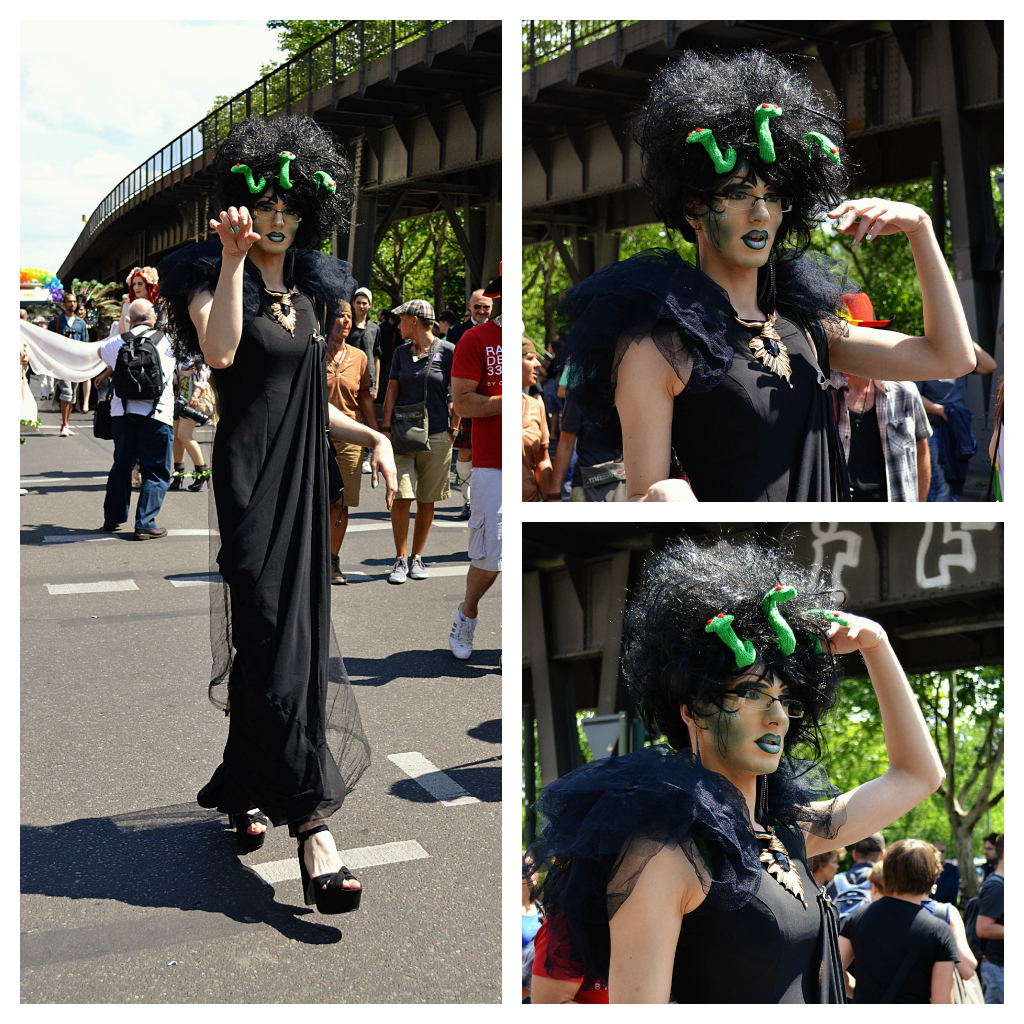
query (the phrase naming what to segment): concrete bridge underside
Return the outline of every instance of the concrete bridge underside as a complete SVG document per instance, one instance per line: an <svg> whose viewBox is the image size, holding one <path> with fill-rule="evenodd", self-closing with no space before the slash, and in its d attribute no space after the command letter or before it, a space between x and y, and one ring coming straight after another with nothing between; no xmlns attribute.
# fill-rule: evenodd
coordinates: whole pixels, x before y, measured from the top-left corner
<svg viewBox="0 0 1024 1024"><path fill-rule="evenodd" d="M352 159L356 190L351 229L333 239L333 253L352 262L358 281L370 282L373 255L383 235L393 223L443 209L452 226L467 263L467 292L497 275L500 250L501 144L500 71L501 21L450 22L343 77L290 103L291 114L309 114L331 131ZM210 147L165 173L149 174L143 188L117 205L99 225L84 231L58 273L63 281L72 277L121 280L134 265L153 265L174 249L209 236L208 221L214 213L211 167L215 149Z"/></svg>

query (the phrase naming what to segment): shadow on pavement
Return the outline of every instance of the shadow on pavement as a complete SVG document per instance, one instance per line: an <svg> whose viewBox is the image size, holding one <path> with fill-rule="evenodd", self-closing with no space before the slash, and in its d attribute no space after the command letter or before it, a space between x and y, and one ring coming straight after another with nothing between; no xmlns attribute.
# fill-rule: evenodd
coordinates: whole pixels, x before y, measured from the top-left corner
<svg viewBox="0 0 1024 1024"><path fill-rule="evenodd" d="M502 720L499 718L489 720L481 723L467 730L467 735L473 738L489 743L501 743L502 739Z"/></svg>
<svg viewBox="0 0 1024 1024"><path fill-rule="evenodd" d="M219 914L243 924L264 923L292 940L314 945L338 943L342 936L339 929L309 920L313 910L275 903L274 890L242 867L232 832L226 831L226 817L188 803L103 818L87 818L52 826L23 825L21 829L21 893L73 899L106 899L144 908L168 908Z"/></svg>
<svg viewBox="0 0 1024 1024"><path fill-rule="evenodd" d="M477 764L444 768L442 773L458 784L471 795L483 802L500 803L502 799L501 766L482 767ZM402 779L393 783L389 790L391 795L413 803L434 803L437 799L413 779ZM488 761L499 760L490 757Z"/></svg>
<svg viewBox="0 0 1024 1024"><path fill-rule="evenodd" d="M431 651L415 650L398 652L382 659L358 658L342 655L352 686L383 686L398 678L421 679L432 679L442 677L473 679L495 674L498 668L498 661L501 651L499 645L489 649L474 650L469 660L461 661L453 657L450 650L446 647ZM477 637L477 643L482 642L483 637ZM493 643L500 643L496 636Z"/></svg>
<svg viewBox="0 0 1024 1024"><path fill-rule="evenodd" d="M58 527L52 524L24 524L20 531L20 541L21 545L32 544L43 544L46 536L57 536L71 538L102 538L119 537L123 539L133 539L133 529L123 525L119 534L110 534L103 531L97 526L91 525L87 527L75 528ZM95 516L96 523L102 524L103 520L102 507ZM58 543L71 543L67 540Z"/></svg>
<svg viewBox="0 0 1024 1024"><path fill-rule="evenodd" d="M468 552L464 549L448 554L437 554L433 553L423 556L428 573L431 565L443 563L459 563L464 564L469 562ZM386 556L375 558L365 558L359 563L364 566L377 566L386 567L390 570L396 557L393 553ZM418 581L409 581L414 584Z"/></svg>

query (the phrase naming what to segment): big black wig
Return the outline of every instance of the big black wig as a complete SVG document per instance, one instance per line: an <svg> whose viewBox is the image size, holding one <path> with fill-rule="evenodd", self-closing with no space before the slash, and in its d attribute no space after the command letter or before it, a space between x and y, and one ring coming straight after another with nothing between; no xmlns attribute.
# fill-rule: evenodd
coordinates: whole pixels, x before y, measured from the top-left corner
<svg viewBox="0 0 1024 1024"><path fill-rule="evenodd" d="M803 73L764 51L751 50L719 55L706 55L690 52L663 68L653 80L649 102L634 126L634 138L642 150L642 180L661 219L693 243L696 233L685 217L705 211L722 178L703 145L686 140L697 129L710 129L722 153L733 147L738 155L733 173L753 173L793 201L793 210L785 215L775 243L777 247L788 239L796 249L806 249L812 229L842 200L851 183L843 119L829 110ZM768 122L776 159L768 164L760 156L754 111L764 103L778 105L782 113ZM834 145L838 164L818 141L805 138L811 132L826 137Z"/></svg>
<svg viewBox="0 0 1024 1024"><path fill-rule="evenodd" d="M286 117L271 119L251 116L233 127L218 150L214 163L219 209L244 206L251 209L260 197L268 194L298 210L301 216L294 245L288 249L284 272L286 286L295 286L313 300L322 331L330 337L340 300L348 300L356 286L350 264L318 251L336 227L346 225L351 202L351 171L346 157L335 147L332 136L310 117ZM223 246L215 233L209 239L171 253L158 266L164 299L162 325L174 336L180 358L201 359L202 353L188 306L197 292L217 289ZM262 276L251 259L245 260L242 301L243 326L258 316L265 297Z"/></svg>
<svg viewBox="0 0 1024 1024"><path fill-rule="evenodd" d="M234 125L218 150L214 165L220 209L245 206L250 210L260 196L271 192L275 199L295 207L302 214L295 242L297 248L316 249L338 226L347 223L351 201L351 171L347 158L336 148L332 136L311 118L290 116L271 119L253 116ZM248 167L254 185L264 180L265 186L253 193L244 172L232 170L239 165ZM281 152L295 155L287 164L287 189L282 172ZM334 183L333 193L327 186Z"/></svg>
<svg viewBox="0 0 1024 1024"><path fill-rule="evenodd" d="M818 578L813 570L796 564L784 549L755 542L721 542L714 548L681 538L651 557L625 615L623 666L627 684L635 695L639 713L652 733L662 733L675 749L689 748L689 734L679 712L681 704L698 713L723 709L722 695L738 674L749 670L737 666L736 655L716 634L706 632L707 622L722 613L734 616L733 629L739 638L752 642L758 657L751 669L775 675L805 707L805 717L792 719L784 742L786 751L803 742L809 745L817 761L821 755L821 722L836 698L838 667L826 640L829 622L811 609L835 609L842 594L832 588L824 570ZM786 657L763 608L764 596L779 586L795 588L796 596L776 606L796 636L796 649Z"/></svg>

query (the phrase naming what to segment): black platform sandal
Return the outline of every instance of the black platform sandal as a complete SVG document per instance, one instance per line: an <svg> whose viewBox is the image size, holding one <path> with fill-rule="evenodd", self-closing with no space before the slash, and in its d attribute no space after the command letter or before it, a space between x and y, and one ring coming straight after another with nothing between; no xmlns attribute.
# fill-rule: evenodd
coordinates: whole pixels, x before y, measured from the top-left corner
<svg viewBox="0 0 1024 1024"><path fill-rule="evenodd" d="M179 491L184 487L184 483L186 476L184 464L174 464L174 472L172 473L171 482L168 489L171 491Z"/></svg>
<svg viewBox="0 0 1024 1024"><path fill-rule="evenodd" d="M349 880L358 880L344 865L339 871L311 878L304 862L303 851L305 841L311 836L324 831L329 831L328 823L322 822L308 830L297 834L298 844L298 857L305 902L306 906L315 904L320 914L338 914L354 911L359 908L362 889L344 888L342 882Z"/></svg>
<svg viewBox="0 0 1024 1024"><path fill-rule="evenodd" d="M269 824L269 820L261 811L255 810L246 813L230 815L231 824L236 831L236 839L239 846L244 852L255 852L263 847ZM256 822L266 826L264 831L256 834L249 832L249 827Z"/></svg>
<svg viewBox="0 0 1024 1024"><path fill-rule="evenodd" d="M194 477L194 482L188 486L188 490L192 492L197 492L202 490L205 483L212 475L211 471L205 465L195 467L193 475Z"/></svg>

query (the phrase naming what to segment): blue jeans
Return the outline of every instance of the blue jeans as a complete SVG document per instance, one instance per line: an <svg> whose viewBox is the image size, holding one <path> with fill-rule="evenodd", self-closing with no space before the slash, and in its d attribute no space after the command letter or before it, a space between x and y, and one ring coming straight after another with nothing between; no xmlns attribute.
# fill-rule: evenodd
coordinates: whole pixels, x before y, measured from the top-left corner
<svg viewBox="0 0 1024 1024"><path fill-rule="evenodd" d="M927 497L927 502L948 501L954 501L958 500L951 493L950 488L945 476L944 470L938 459L938 447L936 434L934 432L928 439L931 462L931 480L930 487Z"/></svg>
<svg viewBox="0 0 1024 1024"><path fill-rule="evenodd" d="M979 969L984 987L984 1003L989 1004L1003 1004L1004 967L993 964L983 959L979 965Z"/></svg>
<svg viewBox="0 0 1024 1024"><path fill-rule="evenodd" d="M115 458L108 477L104 507L104 518L106 522L121 524L127 522L131 495L131 477L135 462L139 463L142 482L136 513L135 530L147 530L155 528L155 517L159 512L171 480L173 427L150 417L128 414L111 418Z"/></svg>

